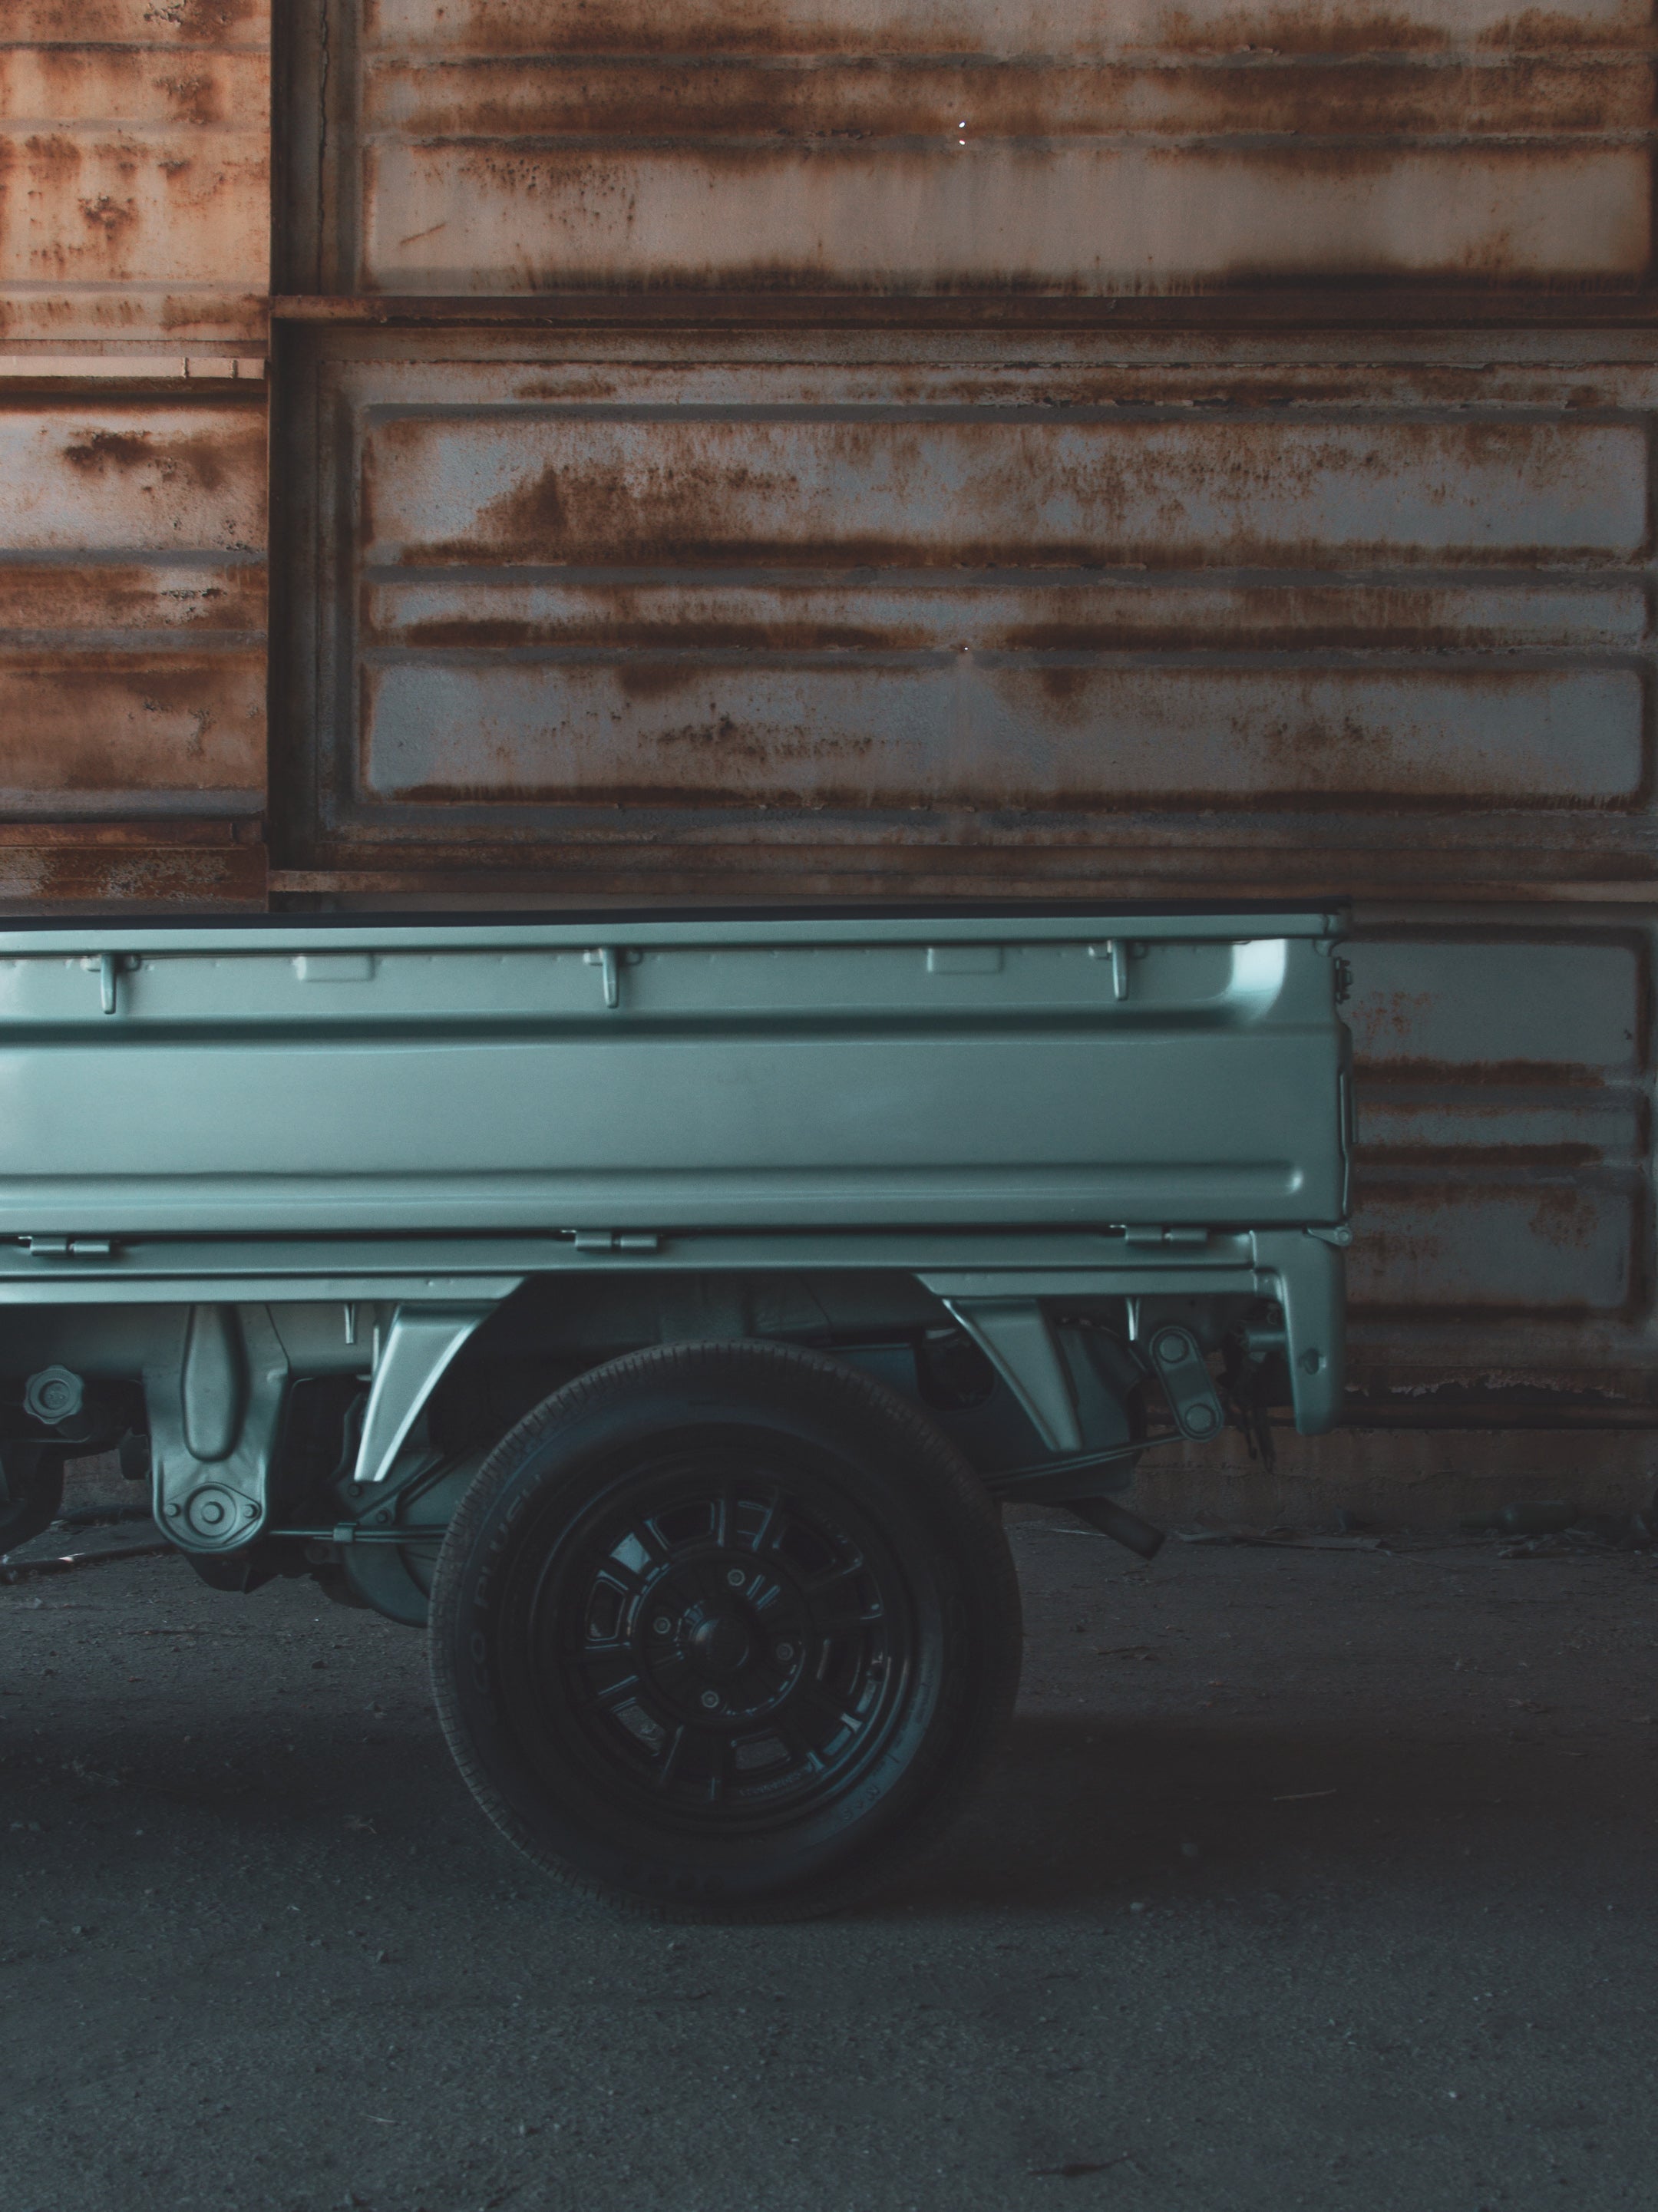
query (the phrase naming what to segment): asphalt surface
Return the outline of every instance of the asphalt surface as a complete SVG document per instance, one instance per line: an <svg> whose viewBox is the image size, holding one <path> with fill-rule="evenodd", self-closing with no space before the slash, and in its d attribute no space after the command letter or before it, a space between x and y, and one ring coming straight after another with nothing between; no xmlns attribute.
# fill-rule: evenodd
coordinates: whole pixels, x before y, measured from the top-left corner
<svg viewBox="0 0 1658 2212"><path fill-rule="evenodd" d="M1111 2207L1114 2212L1279 2212L1294 2206L1463 2212L1651 2205L1658 2177L1657 1561L1631 1553L1503 1559L1496 1544L1399 1552L1171 1545L1151 1568L1055 1515L1014 1528L1029 1619L1025 1698L1005 1758L978 1808L920 1875L853 1917L781 1929L667 1929L573 1906L492 1836L451 1770L429 1711L420 1638L287 1583L243 1599L211 1594L176 1559L143 1559L0 1590L0 2201L9 2212L372 2209L372 2212L741 2212Z"/></svg>

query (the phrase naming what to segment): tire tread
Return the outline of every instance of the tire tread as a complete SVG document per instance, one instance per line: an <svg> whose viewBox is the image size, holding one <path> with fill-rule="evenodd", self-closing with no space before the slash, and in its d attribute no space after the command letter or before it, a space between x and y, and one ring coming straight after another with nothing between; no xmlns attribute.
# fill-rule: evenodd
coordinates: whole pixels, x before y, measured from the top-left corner
<svg viewBox="0 0 1658 2212"><path fill-rule="evenodd" d="M469 1487L445 1538L430 1601L428 1658L434 1704L448 1749L475 1799L506 1838L570 1893L637 1917L686 1923L773 1924L829 1915L902 1878L962 1811L999 1746L1017 1691L1020 1607L1017 1577L998 1508L971 1466L938 1428L896 1393L847 1364L805 1347L753 1339L713 1343L682 1342L628 1353L574 1378L525 1415L491 1451ZM472 1752L448 1659L463 1595L462 1565L502 1489L535 1445L556 1429L640 1385L706 1380L724 1366L734 1389L752 1389L759 1373L772 1384L838 1394L849 1417L878 1417L941 1487L965 1540L977 1549L982 1582L993 1590L995 1618L981 1625L993 1645L994 1680L980 1708L972 1737L927 1803L880 1852L878 1864L819 1881L805 1893L756 1902L705 1904L613 1889L574 1868L540 1842L499 1794Z"/></svg>

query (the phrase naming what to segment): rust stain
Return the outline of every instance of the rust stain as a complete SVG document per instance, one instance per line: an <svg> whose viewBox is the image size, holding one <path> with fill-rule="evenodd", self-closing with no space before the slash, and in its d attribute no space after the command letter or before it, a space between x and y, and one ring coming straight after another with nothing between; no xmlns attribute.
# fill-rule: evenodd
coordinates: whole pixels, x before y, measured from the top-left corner
<svg viewBox="0 0 1658 2212"><path fill-rule="evenodd" d="M635 658L618 664L616 673L619 689L624 696L637 702L676 696L698 684L699 676L688 672L683 664ZM719 726L722 732L735 734L736 726L727 715L721 715ZM751 754L756 759L764 757L762 750ZM671 735L659 742L673 742Z"/></svg>
<svg viewBox="0 0 1658 2212"><path fill-rule="evenodd" d="M246 633L263 629L265 616L265 574L262 565L232 566L216 571L142 567L124 562L103 564L89 555L85 563L0 562L0 628L10 632L49 630L65 634L107 629L204 629Z"/></svg>
<svg viewBox="0 0 1658 2212"><path fill-rule="evenodd" d="M398 635L410 644L428 647L513 648L547 642L553 626L482 616L427 619L410 623L399 629Z"/></svg>
<svg viewBox="0 0 1658 2212"><path fill-rule="evenodd" d="M1610 1215L1605 1196L1563 1182L1552 1183L1524 1177L1507 1185L1444 1180L1370 1191L1355 1222L1355 1257L1369 1279L1360 1302L1371 1304L1370 1285L1419 1267L1430 1276L1442 1270L1452 1279L1471 1266L1483 1279L1463 1292L1468 1302L1484 1306L1517 1304L1500 1257L1505 1240L1514 1250L1515 1237L1535 1241L1550 1253L1591 1254L1598 1248L1613 1261L1608 1285L1619 1304L1628 1290L1618 1257L1608 1248L1607 1231L1625 1207L1618 1200ZM1441 1233L1423 1224L1455 1214L1456 1226ZM1534 1303L1558 1310L1556 1297L1545 1292Z"/></svg>
<svg viewBox="0 0 1658 2212"><path fill-rule="evenodd" d="M118 202L106 194L94 199L79 201L78 205L83 222L102 233L105 244L112 249L117 246L124 234L134 228L139 218L133 201Z"/></svg>
<svg viewBox="0 0 1658 2212"><path fill-rule="evenodd" d="M230 121L222 95L220 80L210 71L199 70L156 78L156 86L167 100L173 120L200 127Z"/></svg>
<svg viewBox="0 0 1658 2212"><path fill-rule="evenodd" d="M163 844L114 848L92 844L55 843L0 848L0 907L25 910L161 907L258 909L267 905L267 861L263 844L227 842L208 848Z"/></svg>
<svg viewBox="0 0 1658 2212"><path fill-rule="evenodd" d="M1429 1084L1438 1085L1594 1090L1606 1089L1607 1079L1601 1071L1579 1060L1518 1060L1452 1061L1426 1058L1375 1058L1360 1052L1355 1057L1356 1072L1376 1084Z"/></svg>
<svg viewBox="0 0 1658 2212"><path fill-rule="evenodd" d="M542 621L459 614L420 619L398 627L394 633L400 642L424 648L523 648L592 640L608 647L681 651L734 650L782 653L926 648L935 644L933 635L920 626L909 629L802 617L793 623L700 619L693 623L609 618L586 625L558 620ZM622 682L632 687L634 663L619 663Z"/></svg>
<svg viewBox="0 0 1658 2212"><path fill-rule="evenodd" d="M1175 3L1136 15L1126 36L1108 8L1080 5L1070 13L1072 48L1104 53L1129 47L1168 55L1334 57L1390 52L1442 53L1469 43L1482 52L1630 50L1642 45L1648 17L1639 4L1596 15L1569 8L1521 8L1484 22L1469 40L1452 10L1365 4L1193 6ZM404 0L363 0L364 42L394 48L408 39L452 52L532 57L550 52L831 54L868 43L870 24L864 12L832 4L789 5L783 0L671 0L646 11L614 0L594 0L552 12L539 0L457 0L431 11L410 9ZM948 4L896 13L881 22L881 45L893 54L945 51L999 57L1008 35L999 14L979 7Z"/></svg>
<svg viewBox="0 0 1658 2212"><path fill-rule="evenodd" d="M713 56L658 69L644 64L557 61L531 55L498 64L388 65L370 72L368 122L435 139L578 134L585 137L682 141L695 133L811 142L853 138L932 138L953 149L964 118L976 145L999 137L1054 141L1114 131L1384 137L1416 133L1572 133L1643 129L1652 118L1652 76L1644 58L1610 64L1527 57L1474 68L1368 60L1331 70L1267 62L1232 69L1180 67L1165 62L1034 64L1010 60L965 69L937 61L898 67L889 58L756 65Z"/></svg>
<svg viewBox="0 0 1658 2212"><path fill-rule="evenodd" d="M1093 671L1085 665L1043 665L1036 671L1037 681L1050 708L1064 712L1084 713Z"/></svg>
<svg viewBox="0 0 1658 2212"><path fill-rule="evenodd" d="M1500 550L1534 561L1541 550L1522 543L1542 531L1552 558L1571 555L1551 509L1612 538L1637 527L1636 508L1593 522L1583 508L1585 468L1609 469L1613 456L1559 430L1500 421L1382 430L1368 444L1349 428L1271 423L1096 426L1085 434L1033 422L979 426L836 421L779 427L732 421L662 427L647 443L622 424L596 426L585 447L536 463L525 453L520 480L480 503L467 528L440 528L402 548L405 566L509 559L657 565L701 562L764 567L1054 568L1111 561L1151 567L1264 563L1327 568L1337 547L1351 560L1426 551L1424 532L1441 561L1488 561ZM365 532L376 536L380 472L388 471L405 504L421 477L434 433L425 422L383 425L364 459ZM1515 518L1503 526L1479 518L1475 487L1503 484ZM1323 538L1303 538L1309 518L1329 515ZM1400 518L1399 500L1410 502L1411 527ZM1342 526L1343 490L1353 519Z"/></svg>
<svg viewBox="0 0 1658 2212"><path fill-rule="evenodd" d="M1599 1165L1606 1158L1604 1148L1586 1143L1563 1142L1549 1145L1394 1145L1380 1140L1356 1145L1351 1154L1355 1167L1382 1167L1390 1169L1477 1167L1530 1172L1561 1171Z"/></svg>
<svg viewBox="0 0 1658 2212"><path fill-rule="evenodd" d="M153 459L152 441L149 433L127 434L100 429L90 434L82 441L64 446L64 457L70 465L85 473L101 473L107 469L128 469Z"/></svg>
<svg viewBox="0 0 1658 2212"><path fill-rule="evenodd" d="M14 118L0 136L0 283L17 284L0 303L0 330L8 338L71 344L189 334L197 343L258 335L268 280L269 9L263 0L19 0L7 10L0 58L0 118Z"/></svg>
<svg viewBox="0 0 1658 2212"><path fill-rule="evenodd" d="M150 32L175 32L182 44L210 44L228 39L236 33L252 29L263 40L269 33L270 0L145 0L141 19ZM77 0L47 0L48 12L84 22L90 13L111 4L111 0L89 0L89 6ZM113 11L130 24L130 10L116 1ZM88 30L82 31L82 37L95 35Z"/></svg>
<svg viewBox="0 0 1658 2212"><path fill-rule="evenodd" d="M180 478L203 491L216 491L225 483L228 471L226 441L222 432L159 434L97 428L63 447L63 458L70 467L87 476L151 471L161 485Z"/></svg>
<svg viewBox="0 0 1658 2212"><path fill-rule="evenodd" d="M747 767L759 771L762 784L768 784L774 775L786 778L806 772L804 793L817 804L820 790L827 789L834 804L833 773L843 773L859 759L870 759L878 750L878 741L869 735L817 735L805 731L782 735L757 733L717 713L717 701L708 702L708 720L665 728L655 738L656 747L671 758L677 750L713 755L709 766L723 787L738 782L735 772ZM850 799L852 787L841 787Z"/></svg>
<svg viewBox="0 0 1658 2212"><path fill-rule="evenodd" d="M36 655L14 653L0 655L0 783L14 796L38 793L44 807L65 793L130 794L137 800L155 791L256 791L263 787L264 732L262 655L227 652L164 659L152 653L84 650Z"/></svg>
<svg viewBox="0 0 1658 2212"><path fill-rule="evenodd" d="M955 140L908 136L871 143L859 131L762 139L714 132L669 143L659 133L598 140L374 137L366 149L364 289L386 292L517 293L580 286L946 297L979 294L1058 299L1329 281L1639 285L1652 249L1643 155L1625 139L1502 133L1325 141L1282 132L1245 145L1229 134L989 139L966 168ZM460 209L470 210L468 246L404 249L396 243Z"/></svg>
<svg viewBox="0 0 1658 2212"><path fill-rule="evenodd" d="M722 903L738 898L772 902L903 899L1099 900L1105 886L1114 901L1223 897L1275 905L1287 896L1399 897L1402 885L1434 898L1512 902L1518 891L1511 858L1487 854L1439 855L1424 845L1402 870L1396 856L1359 841L1260 838L1241 849L1135 828L949 809L929 814L866 812L855 820L808 806L762 808L751 801L730 816L569 805L555 829L536 817L492 805L484 821L433 818L416 827L377 820L367 807L356 820L319 826L305 871L284 880L291 890L492 894L505 890L592 896L637 905L641 896ZM1582 860L1540 845L1528 884L1570 876Z"/></svg>
<svg viewBox="0 0 1658 2212"><path fill-rule="evenodd" d="M1349 1025L1354 1035L1356 1048L1361 1054L1391 1040L1410 1037L1433 1003L1431 994L1396 989L1381 1000L1367 993L1346 1009Z"/></svg>
<svg viewBox="0 0 1658 2212"><path fill-rule="evenodd" d="M759 586L638 586L588 580L543 616L501 611L509 592L462 592L446 613L402 617L395 589L364 586L359 618L365 635L420 648L505 648L587 645L689 652L737 649L778 653L932 651L968 646L976 653L1081 653L1151 649L1206 651L1236 644L1255 652L1293 647L1490 648L1604 645L1624 650L1638 641L1644 617L1621 605L1588 603L1551 586L1531 593L1483 595L1454 587L1351 586L1335 579L1311 586L1182 588L1034 583L1027 574L1015 587L954 584L919 594L845 583L772 581ZM1076 690L1076 671L1055 668L1061 700Z"/></svg>
<svg viewBox="0 0 1658 2212"><path fill-rule="evenodd" d="M1553 1249L1563 1251L1588 1249L1594 1243L1600 1225L1599 1210L1591 1199L1569 1184L1541 1185L1527 1192L1529 1233Z"/></svg>

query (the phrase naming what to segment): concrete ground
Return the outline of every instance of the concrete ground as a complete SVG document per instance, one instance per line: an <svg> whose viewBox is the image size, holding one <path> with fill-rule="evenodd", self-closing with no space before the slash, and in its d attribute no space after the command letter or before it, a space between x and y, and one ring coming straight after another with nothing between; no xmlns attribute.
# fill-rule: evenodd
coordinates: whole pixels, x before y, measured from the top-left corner
<svg viewBox="0 0 1658 2212"><path fill-rule="evenodd" d="M1628 1552L1503 1559L1495 1543L1397 1551L1171 1545L1151 1568L1060 1516L1035 1515L1013 1530L1029 1614L1026 1690L1014 1736L979 1807L921 1875L853 1917L785 1929L675 1929L575 1910L492 1836L451 1770L429 1711L420 1638L285 1583L244 1599L211 1594L172 1557L0 1589L0 2196L7 2212L309 2212L352 2205L381 2212L742 2212L1112 2207L1112 2212L1401 2212L1649 2206L1658 2192L1657 1561Z"/></svg>

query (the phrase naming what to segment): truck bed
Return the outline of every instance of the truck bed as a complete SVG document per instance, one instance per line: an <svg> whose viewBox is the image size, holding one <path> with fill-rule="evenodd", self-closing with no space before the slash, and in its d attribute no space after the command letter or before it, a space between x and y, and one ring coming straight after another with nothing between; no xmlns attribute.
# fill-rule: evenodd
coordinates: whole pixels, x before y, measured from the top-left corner
<svg viewBox="0 0 1658 2212"><path fill-rule="evenodd" d="M615 921L13 927L0 935L0 1236L406 1234L410 1231L1195 1224L1272 1227L1339 1223L1345 1211L1344 1031L1334 1012L1331 951L1340 918L1327 913L1102 914Z"/></svg>

